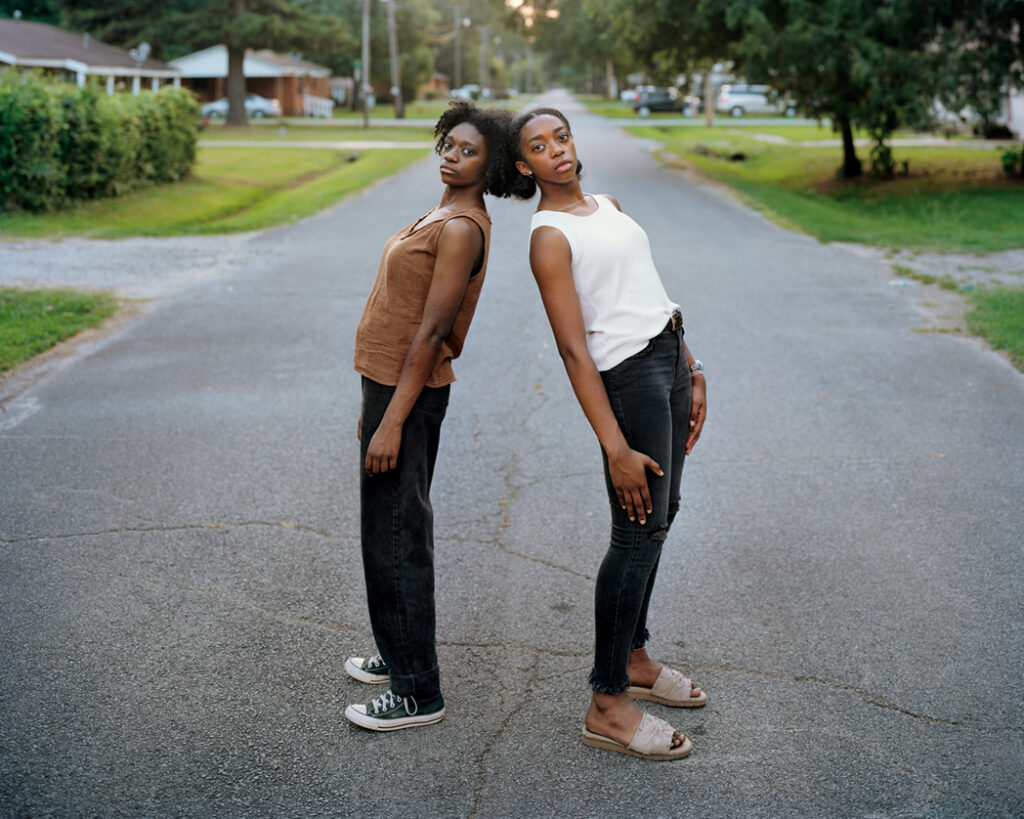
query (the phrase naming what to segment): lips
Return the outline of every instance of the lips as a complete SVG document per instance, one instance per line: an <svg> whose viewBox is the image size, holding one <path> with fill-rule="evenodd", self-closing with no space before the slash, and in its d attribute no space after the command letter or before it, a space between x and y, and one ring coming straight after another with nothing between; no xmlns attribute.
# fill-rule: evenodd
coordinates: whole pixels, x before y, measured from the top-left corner
<svg viewBox="0 0 1024 819"><path fill-rule="evenodd" d="M562 173L574 167L574 163L570 160L566 160L557 164L555 168L556 172Z"/></svg>

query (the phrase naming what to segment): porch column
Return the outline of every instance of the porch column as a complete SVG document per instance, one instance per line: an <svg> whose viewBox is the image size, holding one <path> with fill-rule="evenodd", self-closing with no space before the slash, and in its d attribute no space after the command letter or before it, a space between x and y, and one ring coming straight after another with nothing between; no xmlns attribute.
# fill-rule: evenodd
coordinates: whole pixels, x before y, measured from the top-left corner
<svg viewBox="0 0 1024 819"><path fill-rule="evenodd" d="M137 95L140 93L140 89L141 85L140 80L141 79L138 75L134 75L132 81L132 95Z"/></svg>
<svg viewBox="0 0 1024 819"><path fill-rule="evenodd" d="M108 75L106 82L106 92L108 96L112 96L115 91L115 79L113 75Z"/></svg>
<svg viewBox="0 0 1024 819"><path fill-rule="evenodd" d="M153 77L151 83L151 90L155 92L159 90L160 86L160 81L158 77Z"/></svg>

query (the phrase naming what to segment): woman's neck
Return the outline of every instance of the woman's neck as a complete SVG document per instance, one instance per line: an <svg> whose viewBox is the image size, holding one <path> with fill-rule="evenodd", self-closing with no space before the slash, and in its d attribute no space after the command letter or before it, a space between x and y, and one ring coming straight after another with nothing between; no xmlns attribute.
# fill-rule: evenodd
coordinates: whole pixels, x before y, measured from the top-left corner
<svg viewBox="0 0 1024 819"><path fill-rule="evenodd" d="M453 188L446 186L440 202L439 207L455 210L470 208L486 209L482 191L478 189L468 188Z"/></svg>
<svg viewBox="0 0 1024 819"><path fill-rule="evenodd" d="M570 182L563 184L551 185L540 183L541 197L538 204L538 209L555 210L567 210L586 201L577 177Z"/></svg>

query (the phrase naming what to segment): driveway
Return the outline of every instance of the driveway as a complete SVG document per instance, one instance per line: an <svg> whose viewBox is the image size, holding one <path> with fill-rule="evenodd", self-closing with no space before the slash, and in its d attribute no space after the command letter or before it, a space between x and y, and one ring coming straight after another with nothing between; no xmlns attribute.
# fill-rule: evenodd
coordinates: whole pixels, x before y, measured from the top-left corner
<svg viewBox="0 0 1024 819"><path fill-rule="evenodd" d="M652 610L651 655L688 671L710 695L708 707L683 714L651 705L691 737L696 750L683 762L650 764L579 744L591 650L593 583L609 535L599 453L555 350L525 258L531 203L489 202L495 229L487 286L457 374L434 486L440 654L449 717L434 727L377 736L347 724L343 709L376 694L343 674L344 657L371 649L358 545L357 454L358 379L351 369L352 338L387 235L435 205L440 188L430 159L321 214L290 226L226 240L141 240L0 246L5 279L61 279L60 263L9 267L16 254L81 254L68 271L101 271L92 283L152 299L137 319L31 383L0 408L0 810L3 816L422 817L784 816L1007 816L1024 814L1024 377L976 339L912 331L923 319L911 287L893 287L889 263L786 231L655 161L646 145L552 93L544 101L570 110L590 191L610 191L647 230L668 292L683 305L688 344L707 367L710 409L705 435L685 469L683 506L664 553Z"/></svg>

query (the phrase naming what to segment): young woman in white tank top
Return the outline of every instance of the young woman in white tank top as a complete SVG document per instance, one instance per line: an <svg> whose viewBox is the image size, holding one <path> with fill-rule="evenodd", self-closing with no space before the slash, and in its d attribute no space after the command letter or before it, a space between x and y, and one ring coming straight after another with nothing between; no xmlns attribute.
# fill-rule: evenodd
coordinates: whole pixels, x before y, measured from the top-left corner
<svg viewBox="0 0 1024 819"><path fill-rule="evenodd" d="M518 171L511 192L524 200L541 193L531 227L530 263L561 356L577 398L600 443L612 515L611 541L598 575L595 593L595 661L590 677L592 695L581 736L586 745L652 759L677 759L690 754L691 742L666 722L638 709L633 700L648 700L683 708L705 705L708 696L678 671L662 666L647 655L647 610L663 544L678 507L682 463L701 434L706 409L706 386L702 368L684 344L680 308L668 297L653 262L646 233L609 196L584 194L579 183L579 164L568 120L555 109L536 109L517 118L510 127L509 162Z"/></svg>

